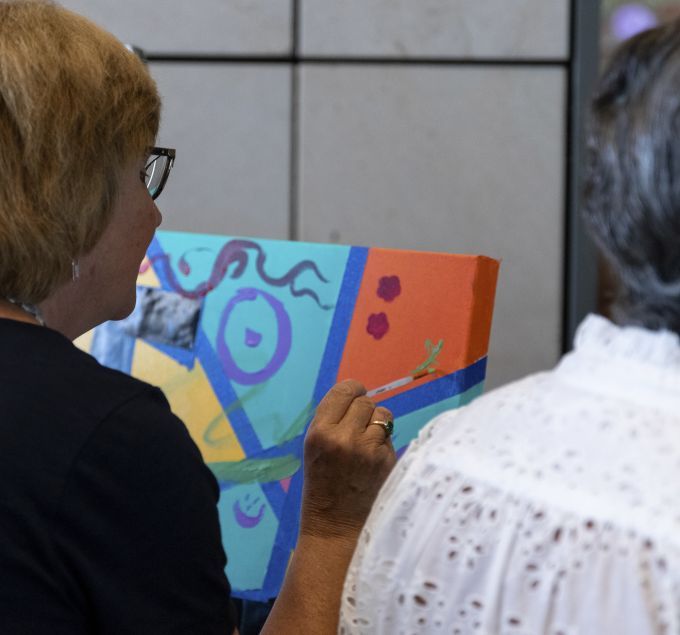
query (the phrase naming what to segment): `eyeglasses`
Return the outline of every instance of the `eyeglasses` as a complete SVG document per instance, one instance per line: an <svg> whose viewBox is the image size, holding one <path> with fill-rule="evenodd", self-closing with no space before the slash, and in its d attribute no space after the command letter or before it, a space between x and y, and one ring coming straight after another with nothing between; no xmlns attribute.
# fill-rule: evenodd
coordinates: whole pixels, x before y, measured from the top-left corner
<svg viewBox="0 0 680 635"><path fill-rule="evenodd" d="M153 147L149 149L149 156L144 170L145 176L145 184L150 195L155 201L162 192L174 163L176 153L176 149L157 147Z"/></svg>

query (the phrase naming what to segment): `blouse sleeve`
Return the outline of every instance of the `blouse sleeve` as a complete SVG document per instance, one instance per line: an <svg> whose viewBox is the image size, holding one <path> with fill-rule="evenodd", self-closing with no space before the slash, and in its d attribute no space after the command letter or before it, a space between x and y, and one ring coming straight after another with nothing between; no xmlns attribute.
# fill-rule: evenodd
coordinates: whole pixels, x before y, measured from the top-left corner
<svg viewBox="0 0 680 635"><path fill-rule="evenodd" d="M79 455L65 484L55 523L55 543L62 560L73 600L91 619L94 631L103 635L124 635L130 633L225 635L233 632L235 624L230 585L224 572L226 560L222 545L216 506L220 490L182 422L172 414L160 390L149 388L124 404L103 421Z"/></svg>

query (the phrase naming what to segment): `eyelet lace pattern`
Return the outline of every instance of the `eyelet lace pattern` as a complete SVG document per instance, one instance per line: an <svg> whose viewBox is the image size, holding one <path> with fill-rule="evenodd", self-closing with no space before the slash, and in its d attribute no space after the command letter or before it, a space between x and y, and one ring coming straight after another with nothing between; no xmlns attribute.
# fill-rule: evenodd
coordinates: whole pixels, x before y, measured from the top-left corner
<svg viewBox="0 0 680 635"><path fill-rule="evenodd" d="M340 634L392 635L430 633L457 635L680 635L680 344L675 334L617 327L602 318L589 316L578 332L575 351L564 358L555 370L533 376L493 392L462 409L445 413L430 423L402 459L383 488L360 539L343 588Z"/></svg>

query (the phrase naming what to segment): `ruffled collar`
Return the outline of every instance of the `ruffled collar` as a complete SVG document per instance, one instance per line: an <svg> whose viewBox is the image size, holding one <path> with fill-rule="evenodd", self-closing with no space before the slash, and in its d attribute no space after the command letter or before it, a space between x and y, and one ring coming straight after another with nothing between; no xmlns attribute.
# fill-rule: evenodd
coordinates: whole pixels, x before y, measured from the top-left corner
<svg viewBox="0 0 680 635"><path fill-rule="evenodd" d="M664 409L675 413L680 412L680 338L674 333L667 331L653 331L635 326L618 326L601 316L589 315L578 328L575 340L575 349L563 357L555 370L557 377L562 381L587 391L611 396L622 401L636 402L652 408Z"/></svg>
<svg viewBox="0 0 680 635"><path fill-rule="evenodd" d="M586 317L576 331L575 342L575 352L610 359L623 359L635 362L680 370L680 337L675 333L665 330L653 331L637 326L617 326L603 316L591 314Z"/></svg>

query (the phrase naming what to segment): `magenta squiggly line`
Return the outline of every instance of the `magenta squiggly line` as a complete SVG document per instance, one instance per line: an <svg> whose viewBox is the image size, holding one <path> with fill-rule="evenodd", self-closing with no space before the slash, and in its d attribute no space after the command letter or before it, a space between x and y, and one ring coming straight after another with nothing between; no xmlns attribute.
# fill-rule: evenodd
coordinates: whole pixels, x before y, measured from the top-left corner
<svg viewBox="0 0 680 635"><path fill-rule="evenodd" d="M188 262L187 257L189 253L196 252L204 252L211 251L207 248L203 247L196 247L189 250L183 253L178 262L178 267L181 273L188 276L191 272L191 268Z"/></svg>
<svg viewBox="0 0 680 635"><path fill-rule="evenodd" d="M227 275L227 271L232 264L236 263L236 268L229 274L232 279L236 279L243 275L249 259L246 249L252 249L258 252L255 264L258 274L263 281L272 286L281 287L288 286L291 293L294 297L310 296L323 310L330 310L333 305L323 305L317 293L310 289L296 289L294 285L296 278L305 271L312 271L321 282L328 283L326 279L313 261L305 260L297 264L281 277L274 277L267 274L264 269L266 254L260 245L253 241L236 239L225 244L217 256L208 280L200 283L193 289L187 289L182 286L171 266L168 254L161 254L150 258L152 264L161 266L165 276L173 290L184 297L192 299L199 299L204 297L218 286Z"/></svg>

